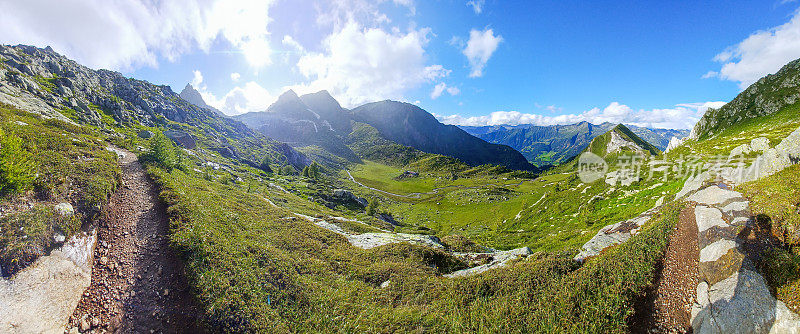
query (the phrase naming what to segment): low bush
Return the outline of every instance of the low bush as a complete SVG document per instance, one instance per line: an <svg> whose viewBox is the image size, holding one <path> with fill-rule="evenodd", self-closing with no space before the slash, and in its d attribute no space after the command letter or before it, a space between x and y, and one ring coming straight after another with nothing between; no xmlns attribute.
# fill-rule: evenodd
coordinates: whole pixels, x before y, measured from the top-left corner
<svg viewBox="0 0 800 334"><path fill-rule="evenodd" d="M19 193L30 190L36 177L37 167L36 161L32 159L32 155L23 145L22 139L11 133L6 133L0 129L0 195Z"/></svg>
<svg viewBox="0 0 800 334"><path fill-rule="evenodd" d="M170 170L179 166L181 162L181 153L178 148L176 148L171 139L167 138L162 132L156 131L154 136L149 141L149 149L140 157L143 162L151 164L155 164L166 169Z"/></svg>

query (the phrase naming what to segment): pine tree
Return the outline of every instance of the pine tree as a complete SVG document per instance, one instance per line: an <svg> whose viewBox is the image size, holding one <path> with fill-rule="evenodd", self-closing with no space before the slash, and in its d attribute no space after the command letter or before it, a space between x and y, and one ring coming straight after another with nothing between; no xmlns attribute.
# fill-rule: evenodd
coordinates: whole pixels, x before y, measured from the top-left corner
<svg viewBox="0 0 800 334"><path fill-rule="evenodd" d="M368 207L367 205L366 211L367 215L372 216L373 216L377 213L378 203L378 202L377 198L372 198L369 202Z"/></svg>

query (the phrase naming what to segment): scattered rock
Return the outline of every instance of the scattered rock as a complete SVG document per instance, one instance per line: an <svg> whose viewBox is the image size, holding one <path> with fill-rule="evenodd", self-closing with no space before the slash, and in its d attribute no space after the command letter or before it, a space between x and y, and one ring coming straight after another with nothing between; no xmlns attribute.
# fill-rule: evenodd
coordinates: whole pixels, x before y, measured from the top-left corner
<svg viewBox="0 0 800 334"><path fill-rule="evenodd" d="M70 216L74 215L74 210L73 206L69 203L60 203L55 206L54 209L57 213L63 216Z"/></svg>

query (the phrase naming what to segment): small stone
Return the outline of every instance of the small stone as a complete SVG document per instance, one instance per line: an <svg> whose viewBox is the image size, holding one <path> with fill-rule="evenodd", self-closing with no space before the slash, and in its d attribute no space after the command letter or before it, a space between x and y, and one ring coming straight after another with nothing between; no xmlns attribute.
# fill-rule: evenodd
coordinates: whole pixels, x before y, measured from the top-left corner
<svg viewBox="0 0 800 334"><path fill-rule="evenodd" d="M80 330L81 332L85 332L92 328L89 322L86 318L84 318L79 322Z"/></svg>
<svg viewBox="0 0 800 334"><path fill-rule="evenodd" d="M165 289L163 292L163 295L166 296L169 294L169 289Z"/></svg>
<svg viewBox="0 0 800 334"><path fill-rule="evenodd" d="M99 260L100 264L102 265L106 265L108 262L108 258L106 256L102 256Z"/></svg>
<svg viewBox="0 0 800 334"><path fill-rule="evenodd" d="M97 317L93 317L91 323L92 327L99 327L101 323L99 318Z"/></svg>
<svg viewBox="0 0 800 334"><path fill-rule="evenodd" d="M60 203L55 206L54 209L57 213L63 216L70 216L74 215L74 210L73 206L69 203Z"/></svg>

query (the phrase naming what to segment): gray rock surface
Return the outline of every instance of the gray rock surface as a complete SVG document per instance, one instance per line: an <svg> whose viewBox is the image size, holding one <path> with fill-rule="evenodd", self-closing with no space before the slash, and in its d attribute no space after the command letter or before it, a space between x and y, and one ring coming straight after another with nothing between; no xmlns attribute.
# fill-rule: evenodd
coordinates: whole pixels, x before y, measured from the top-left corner
<svg viewBox="0 0 800 334"><path fill-rule="evenodd" d="M0 333L63 333L66 325L84 291L91 282L91 268L93 249L97 237L94 231L90 234L82 234L71 238L60 248L52 251L50 255L44 256L9 279L0 279Z"/></svg>
<svg viewBox="0 0 800 334"><path fill-rule="evenodd" d="M480 257L490 256L491 260L485 264L453 272L443 276L448 277L462 277L474 275L482 273L492 269L500 268L508 265L511 261L527 257L527 256L532 254L531 250L527 247L524 247L506 251L500 251L488 253L456 253L455 255L467 261L470 261Z"/></svg>
<svg viewBox="0 0 800 334"><path fill-rule="evenodd" d="M582 246L581 251L573 258L577 261L582 262L591 257L599 255L601 251L609 247L625 242L638 232L641 227L650 220L651 215L656 211L657 207L635 218L625 221L603 227L595 236Z"/></svg>
<svg viewBox="0 0 800 334"><path fill-rule="evenodd" d="M63 216L70 216L74 215L75 210L74 210L73 206L69 203L60 203L54 206L54 208L55 212Z"/></svg>

